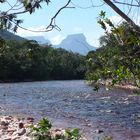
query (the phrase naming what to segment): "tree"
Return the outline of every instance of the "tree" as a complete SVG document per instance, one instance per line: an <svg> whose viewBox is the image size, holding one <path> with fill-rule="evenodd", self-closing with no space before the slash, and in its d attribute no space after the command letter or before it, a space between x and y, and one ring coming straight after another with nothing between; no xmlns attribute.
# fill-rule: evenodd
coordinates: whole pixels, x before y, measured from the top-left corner
<svg viewBox="0 0 140 140"><path fill-rule="evenodd" d="M140 7L140 1L138 0L131 0L129 4L129 2L124 2L126 1L119 2L115 0L110 1L112 0L104 0L104 2L108 5L118 14L125 20L129 23L128 24L132 26L134 30L140 34L140 27L137 25L136 24L130 17L119 8L113 3L115 3L123 5L125 5L133 7Z"/></svg>
<svg viewBox="0 0 140 140"><path fill-rule="evenodd" d="M101 48L97 49L96 52L90 53L88 54L87 58L87 62L88 70L86 75L88 80L89 80L95 83L95 88L97 91L102 80L103 82L108 81L110 82L107 82L107 86L112 86L116 84L124 83L129 82L140 88L140 48L139 43L140 45L140 39L129 24L125 22L120 25L116 27L106 18L104 13L102 12L101 13L102 21L100 18L99 23L101 24L104 29L106 29L106 27L104 23L105 22L111 26L111 32L106 32L106 35L102 36L100 39L100 44Z"/></svg>
<svg viewBox="0 0 140 140"><path fill-rule="evenodd" d="M85 57L75 53L69 52L63 49L55 49L48 45L44 46L45 47L40 46L37 42L32 40L30 41L21 42L15 41L5 41L2 39L0 39L0 81L10 81L39 80L60 79L82 79L84 78L85 70Z"/></svg>

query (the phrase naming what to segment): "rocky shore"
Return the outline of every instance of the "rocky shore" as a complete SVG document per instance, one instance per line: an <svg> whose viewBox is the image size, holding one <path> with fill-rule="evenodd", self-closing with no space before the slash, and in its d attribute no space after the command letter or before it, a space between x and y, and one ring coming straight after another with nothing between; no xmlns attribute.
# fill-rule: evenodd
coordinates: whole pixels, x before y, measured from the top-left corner
<svg viewBox="0 0 140 140"><path fill-rule="evenodd" d="M18 118L11 116L1 116L0 119L0 139L3 140L29 140L33 139L29 137L30 130L29 125L33 124L34 119L32 118L23 119L25 118L20 119L22 118Z"/></svg>
<svg viewBox="0 0 140 140"><path fill-rule="evenodd" d="M24 118L20 118L12 116L0 116L0 140L34 140L34 137L33 137L35 133L32 130L30 126L32 125L37 126L37 124L35 124L34 123L34 118L30 117ZM50 136L55 138L57 136L64 135L64 134L66 130L62 129L57 129L51 128L51 131L50 129L49 134ZM81 140L86 140L88 139L82 138L78 139Z"/></svg>

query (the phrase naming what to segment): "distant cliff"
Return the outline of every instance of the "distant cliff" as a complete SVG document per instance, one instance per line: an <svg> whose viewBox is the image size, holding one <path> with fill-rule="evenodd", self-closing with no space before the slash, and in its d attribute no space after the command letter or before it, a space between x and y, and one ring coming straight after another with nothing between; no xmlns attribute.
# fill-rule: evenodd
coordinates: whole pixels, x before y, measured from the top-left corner
<svg viewBox="0 0 140 140"><path fill-rule="evenodd" d="M69 51L75 52L83 55L86 55L88 52L96 49L96 47L89 45L87 41L85 36L82 34L71 34L73 35L68 35L66 39L62 40L62 42L58 45L53 46L56 48L61 48L65 49Z"/></svg>

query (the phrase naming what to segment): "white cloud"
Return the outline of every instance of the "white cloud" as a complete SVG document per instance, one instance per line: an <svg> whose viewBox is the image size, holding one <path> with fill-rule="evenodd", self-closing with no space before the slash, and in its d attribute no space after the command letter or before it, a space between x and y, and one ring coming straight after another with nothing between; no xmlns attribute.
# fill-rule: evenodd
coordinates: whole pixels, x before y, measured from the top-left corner
<svg viewBox="0 0 140 140"><path fill-rule="evenodd" d="M124 21L125 21L122 17L118 16L112 16L108 18L116 25L118 25ZM133 21L138 25L140 25L140 16L139 16L132 18Z"/></svg>
<svg viewBox="0 0 140 140"><path fill-rule="evenodd" d="M97 38L88 38L87 41L90 45L98 48L99 46L99 39Z"/></svg>
<svg viewBox="0 0 140 140"><path fill-rule="evenodd" d="M33 32L19 28L18 27L17 34L18 35L23 37L30 36L45 36L45 33L43 32ZM45 29L45 26L41 26L37 27L31 27L27 28L27 29L35 31L39 31Z"/></svg>
<svg viewBox="0 0 140 140"><path fill-rule="evenodd" d="M50 40L53 45L57 45L61 43L62 40L66 38L66 36L60 35L56 35L55 31L53 32L54 31L48 32L30 32L30 31L19 28L18 27L17 34L18 35L23 37L34 36L42 36ZM40 26L38 27L30 27L26 29L37 31L45 29L45 26Z"/></svg>
<svg viewBox="0 0 140 140"><path fill-rule="evenodd" d="M57 45L61 43L62 40L66 38L66 36L58 35L56 36L51 38L50 41L51 41L53 45Z"/></svg>
<svg viewBox="0 0 140 140"><path fill-rule="evenodd" d="M116 16L113 16L109 17L109 18L113 24L118 25L124 21L124 19L122 17L118 16L114 15Z"/></svg>
<svg viewBox="0 0 140 140"><path fill-rule="evenodd" d="M82 32L82 28L77 26L75 28L74 26L74 31L77 32Z"/></svg>

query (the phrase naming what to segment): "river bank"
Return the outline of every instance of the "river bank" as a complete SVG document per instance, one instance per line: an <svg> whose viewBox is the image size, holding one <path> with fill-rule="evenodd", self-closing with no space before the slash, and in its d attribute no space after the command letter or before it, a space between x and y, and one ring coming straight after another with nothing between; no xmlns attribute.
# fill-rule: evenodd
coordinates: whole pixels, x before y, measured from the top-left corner
<svg viewBox="0 0 140 140"><path fill-rule="evenodd" d="M13 116L0 116L0 140L34 140L40 133L36 132L38 131L33 131L33 128L30 127L39 128L37 123L36 125L34 122L34 118L30 117L25 118L21 118ZM67 139L69 137L65 134L67 130L60 128L52 128L48 131L44 130L43 131L43 132L47 131L46 132L46 134L44 133L44 134L46 138L42 139L43 140L47 139L52 140L56 138L57 138L56 140L62 137L67 137L64 139ZM82 137L82 134L80 139L80 137L76 140L87 140L86 138ZM73 136L77 135L76 134L77 133L73 133ZM42 128L44 129L44 125ZM69 132L71 132L70 129ZM75 136L77 137L79 136ZM71 138L70 140L72 140ZM42 131L41 129L40 130Z"/></svg>
<svg viewBox="0 0 140 140"><path fill-rule="evenodd" d="M23 119L25 118L20 118L12 116L0 116L0 139L3 140L31 140L30 136L29 138L30 131L29 126L33 123L33 119L31 118Z"/></svg>

